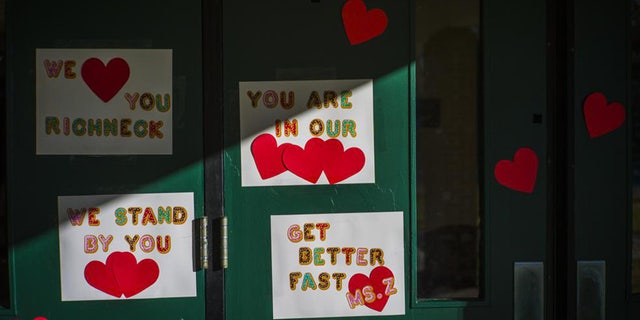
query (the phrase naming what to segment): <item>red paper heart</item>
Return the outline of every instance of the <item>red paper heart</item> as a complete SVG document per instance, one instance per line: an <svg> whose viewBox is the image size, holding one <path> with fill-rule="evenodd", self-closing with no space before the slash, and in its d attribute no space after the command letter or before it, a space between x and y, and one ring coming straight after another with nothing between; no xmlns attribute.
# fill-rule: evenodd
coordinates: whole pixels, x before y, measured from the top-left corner
<svg viewBox="0 0 640 320"><path fill-rule="evenodd" d="M286 171L287 170L283 163L282 156L285 149L292 144L287 143L277 146L276 138L269 134L262 134L256 137L252 143L251 148L252 155L258 171L262 179L265 180L278 175Z"/></svg>
<svg viewBox="0 0 640 320"><path fill-rule="evenodd" d="M511 189L527 193L532 193L534 188L537 176L538 160L536 153L532 149L526 148L520 148L515 153L513 161L507 160L500 160L496 165L494 169L494 174L497 181L504 186Z"/></svg>
<svg viewBox="0 0 640 320"><path fill-rule="evenodd" d="M319 138L312 138L306 142L304 150L297 145L292 145L284 149L282 159L284 166L291 172L301 178L312 183L316 183L320 176L323 170L324 152L324 141Z"/></svg>
<svg viewBox="0 0 640 320"><path fill-rule="evenodd" d="M123 58L115 58L109 61L107 65L105 66L102 61L96 58L91 58L82 63L81 74L82 78L91 90L105 103L111 100L129 79L130 71L128 63Z"/></svg>
<svg viewBox="0 0 640 320"><path fill-rule="evenodd" d="M134 255L129 252L113 252L107 259L106 264L113 274L121 289L123 294L128 298L137 294L149 287L156 281L159 275L159 268L156 262L150 259L144 259L138 263Z"/></svg>
<svg viewBox="0 0 640 320"><path fill-rule="evenodd" d="M334 139L325 140L324 151L325 155L324 172L330 184L334 184L344 180L356 174L364 167L365 161L365 156L362 150L356 147L349 148L345 151L340 140Z"/></svg>
<svg viewBox="0 0 640 320"><path fill-rule="evenodd" d="M605 95L599 92L596 92L589 95L585 100L583 106L585 121L588 131L590 137L593 138L606 134L620 127L625 122L625 109L620 103L614 102L608 104Z"/></svg>
<svg viewBox="0 0 640 320"><path fill-rule="evenodd" d="M110 269L103 263L95 260L90 262L85 266L84 273L85 278L88 284L97 289L108 294L118 298L122 296L122 291L119 285Z"/></svg>
<svg viewBox="0 0 640 320"><path fill-rule="evenodd" d="M348 0L342 8L342 16L344 28L351 45L355 45L369 40L382 34L386 29L388 21L386 14L383 10L377 8L367 11L366 6L362 0Z"/></svg>
<svg viewBox="0 0 640 320"><path fill-rule="evenodd" d="M394 278L393 272L385 266L378 266L371 271L369 276L359 273L355 274L350 278L348 286L351 295L356 296L356 290L360 290L360 293L366 297L367 296L365 287L370 286L373 290L374 301L369 302L365 301L365 306L370 308L379 312L383 310L387 303L390 295L394 294L396 292L387 292L388 283L383 282L385 279Z"/></svg>

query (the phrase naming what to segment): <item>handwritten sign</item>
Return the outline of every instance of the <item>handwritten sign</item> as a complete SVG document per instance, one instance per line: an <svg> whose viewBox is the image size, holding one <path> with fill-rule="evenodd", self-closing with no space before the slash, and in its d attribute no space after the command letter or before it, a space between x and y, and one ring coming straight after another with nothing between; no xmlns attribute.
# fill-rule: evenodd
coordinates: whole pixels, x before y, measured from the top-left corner
<svg viewBox="0 0 640 320"><path fill-rule="evenodd" d="M191 297L196 295L196 282L192 261L192 223L194 216L193 193L162 193L156 194L62 196L58 198L61 283L63 301L158 298L175 297Z"/></svg>
<svg viewBox="0 0 640 320"><path fill-rule="evenodd" d="M239 82L239 90L242 175L242 186L300 185L350 183L375 183L375 173L373 113L373 81L368 79L362 80L273 81L269 82Z"/></svg>
<svg viewBox="0 0 640 320"><path fill-rule="evenodd" d="M273 319L295 318L400 315L405 313L403 217L403 212L377 212L371 213L318 214L308 215L276 215L271 217Z"/></svg>
<svg viewBox="0 0 640 320"><path fill-rule="evenodd" d="M173 108L172 83L172 51L164 49L36 49L36 154L172 154L172 112Z"/></svg>

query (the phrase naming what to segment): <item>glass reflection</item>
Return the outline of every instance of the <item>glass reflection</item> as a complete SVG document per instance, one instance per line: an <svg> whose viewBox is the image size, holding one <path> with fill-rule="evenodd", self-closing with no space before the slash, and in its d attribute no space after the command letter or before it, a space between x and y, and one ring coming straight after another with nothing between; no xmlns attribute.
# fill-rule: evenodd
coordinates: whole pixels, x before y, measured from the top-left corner
<svg viewBox="0 0 640 320"><path fill-rule="evenodd" d="M480 0L417 0L415 12L416 100L416 185L418 232L418 298L423 299L457 298L468 299L480 297L480 235L479 143L481 136L478 124L480 117L478 102L480 23Z"/></svg>

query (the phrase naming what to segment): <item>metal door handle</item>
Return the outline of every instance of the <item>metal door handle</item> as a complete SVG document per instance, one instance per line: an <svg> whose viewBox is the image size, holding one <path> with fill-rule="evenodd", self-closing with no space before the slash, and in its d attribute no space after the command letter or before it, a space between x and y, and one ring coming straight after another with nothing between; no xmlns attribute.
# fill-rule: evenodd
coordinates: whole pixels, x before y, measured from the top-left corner
<svg viewBox="0 0 640 320"><path fill-rule="evenodd" d="M544 267L543 262L514 262L514 320L544 320Z"/></svg>
<svg viewBox="0 0 640 320"><path fill-rule="evenodd" d="M605 320L605 309L606 269L606 261L577 261L577 320Z"/></svg>

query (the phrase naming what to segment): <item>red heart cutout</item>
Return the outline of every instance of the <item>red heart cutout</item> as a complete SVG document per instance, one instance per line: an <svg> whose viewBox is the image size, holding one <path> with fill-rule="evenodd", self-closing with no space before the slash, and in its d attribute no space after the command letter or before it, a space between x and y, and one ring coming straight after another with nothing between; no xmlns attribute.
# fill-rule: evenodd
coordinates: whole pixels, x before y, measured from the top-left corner
<svg viewBox="0 0 640 320"><path fill-rule="evenodd" d="M608 104L605 95L599 92L596 92L589 95L584 101L583 108L586 126L590 137L593 138L606 134L620 127L625 122L625 109L620 103L614 102Z"/></svg>
<svg viewBox="0 0 640 320"><path fill-rule="evenodd" d="M108 294L118 298L122 296L122 292L119 285L110 269L103 263L99 261L91 261L85 266L84 273L85 278L88 284L97 289Z"/></svg>
<svg viewBox="0 0 640 320"><path fill-rule="evenodd" d="M342 8L342 16L344 28L351 45L355 45L369 40L382 34L385 30L387 26L388 20L385 12L380 9L374 9L367 11L366 6L362 0L348 0Z"/></svg>
<svg viewBox="0 0 640 320"><path fill-rule="evenodd" d="M251 147L252 156L253 156L256 167L262 179L265 180L278 175L286 171L287 170L283 162L282 158L284 150L292 144L288 143L285 143L277 147L277 141L272 135L264 133L260 135L253 140Z"/></svg>
<svg viewBox="0 0 640 320"><path fill-rule="evenodd" d="M513 161L507 160L500 160L496 165L494 169L494 174L498 182L504 186L511 189L527 193L532 193L534 188L537 176L538 160L536 153L532 149L526 148L521 148L516 151Z"/></svg>
<svg viewBox="0 0 640 320"><path fill-rule="evenodd" d="M393 272L385 266L378 266L371 271L369 277L360 273L355 274L350 278L348 286L351 296L357 296L356 290L359 290L364 299L374 300L372 301L364 300L364 305L379 312L383 310L387 303L390 295L397 293L395 292L387 292L389 282L386 282L385 279L394 278ZM394 288L393 290L398 290Z"/></svg>
<svg viewBox="0 0 640 320"><path fill-rule="evenodd" d="M312 138L306 142L304 150L296 145L291 145L284 149L282 159L284 166L291 172L301 178L312 183L316 183L320 176L323 170L324 152L324 141L319 138Z"/></svg>
<svg viewBox="0 0 640 320"><path fill-rule="evenodd" d="M129 252L113 252L107 259L106 264L107 268L111 270L124 295L128 298L139 293L155 283L159 275L159 268L156 262L151 259L144 259L138 263L134 255Z"/></svg>
<svg viewBox="0 0 640 320"><path fill-rule="evenodd" d="M123 58L115 58L109 61L107 65L105 66L102 61L96 58L90 58L83 63L81 70L81 76L90 89L105 103L111 100L129 79L130 71L128 63Z"/></svg>
<svg viewBox="0 0 640 320"><path fill-rule="evenodd" d="M365 156L362 150L356 147L349 148L345 151L340 140L334 139L325 140L324 150L325 154L324 171L327 178L330 184L334 184L344 180L356 174L364 167L365 161Z"/></svg>

